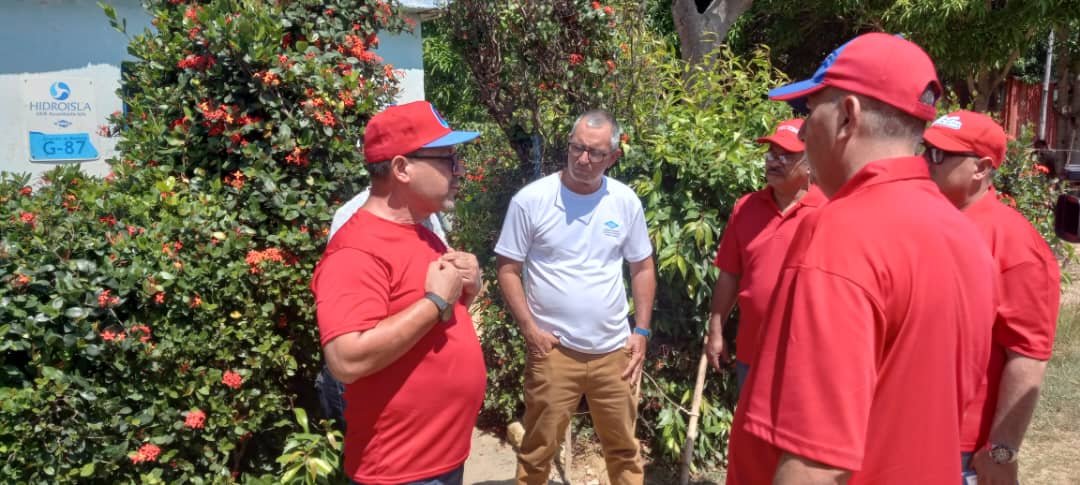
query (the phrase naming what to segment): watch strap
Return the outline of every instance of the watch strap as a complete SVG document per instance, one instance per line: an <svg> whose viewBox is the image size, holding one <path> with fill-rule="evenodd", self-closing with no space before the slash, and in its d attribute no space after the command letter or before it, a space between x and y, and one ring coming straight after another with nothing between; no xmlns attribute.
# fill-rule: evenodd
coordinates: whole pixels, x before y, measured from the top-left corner
<svg viewBox="0 0 1080 485"><path fill-rule="evenodd" d="M451 305L448 302L438 295L432 292L427 292L423 297L433 302L437 308L440 321L445 322L449 320L451 315L452 309Z"/></svg>
<svg viewBox="0 0 1080 485"><path fill-rule="evenodd" d="M635 327L632 329L632 333L644 336L647 339L651 339L652 333L649 329L639 327Z"/></svg>
<svg viewBox="0 0 1080 485"><path fill-rule="evenodd" d="M989 451L990 456L993 461L998 464L1007 464L1017 461L1019 450L1007 445L999 443L991 443Z"/></svg>

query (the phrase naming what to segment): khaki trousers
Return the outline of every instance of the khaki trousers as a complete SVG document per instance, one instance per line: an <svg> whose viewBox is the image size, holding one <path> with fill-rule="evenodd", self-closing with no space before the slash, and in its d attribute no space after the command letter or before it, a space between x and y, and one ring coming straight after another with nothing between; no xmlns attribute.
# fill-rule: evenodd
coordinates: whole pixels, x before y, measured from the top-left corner
<svg viewBox="0 0 1080 485"><path fill-rule="evenodd" d="M634 435L637 407L629 380L622 379L621 375L630 361L629 349L621 349L605 354L586 354L557 346L544 357L528 356L525 380L525 399L526 411L524 421L525 434L518 454L517 481L518 485L536 485L548 483L553 457L582 396L586 397L594 426L602 446L611 485L641 485L644 477L638 442Z"/></svg>

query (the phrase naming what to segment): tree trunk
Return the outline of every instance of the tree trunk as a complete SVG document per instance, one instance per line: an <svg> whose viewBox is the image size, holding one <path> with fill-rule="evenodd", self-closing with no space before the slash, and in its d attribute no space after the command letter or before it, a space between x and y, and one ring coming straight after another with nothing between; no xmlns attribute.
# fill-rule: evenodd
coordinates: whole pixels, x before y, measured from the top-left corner
<svg viewBox="0 0 1080 485"><path fill-rule="evenodd" d="M729 29L740 15L750 8L753 0L712 0L704 12L699 13L695 0L673 0L672 5L673 19L680 42L682 58L694 64L700 63L708 53L723 42Z"/></svg>
<svg viewBox="0 0 1080 485"><path fill-rule="evenodd" d="M1080 163L1080 159L1075 152L1069 151L1080 148L1080 126L1077 115L1080 111L1080 56L1070 56L1067 40L1071 36L1067 26L1059 26L1059 33L1062 40L1058 45L1057 66L1058 70L1057 91L1054 102L1054 114L1057 118L1056 129L1056 138L1052 146L1056 168L1060 172L1066 164L1073 164Z"/></svg>
<svg viewBox="0 0 1080 485"><path fill-rule="evenodd" d="M991 69L976 73L974 80L975 93L972 102L975 111L984 112L991 111L992 108L999 108L997 101L999 92L1003 84L1019 56L1020 52L1016 50L1010 56L1002 68L995 70ZM969 88L971 83L969 80Z"/></svg>

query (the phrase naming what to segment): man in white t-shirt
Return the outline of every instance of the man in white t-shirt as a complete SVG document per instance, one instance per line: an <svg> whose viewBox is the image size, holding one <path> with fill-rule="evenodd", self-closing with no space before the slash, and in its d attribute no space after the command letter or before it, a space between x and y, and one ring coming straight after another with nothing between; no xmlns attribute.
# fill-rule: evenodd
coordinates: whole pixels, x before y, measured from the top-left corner
<svg viewBox="0 0 1080 485"><path fill-rule="evenodd" d="M592 110L579 117L570 133L567 168L525 186L512 198L496 248L499 284L505 300L520 327L528 348L525 382L525 435L518 454L517 484L547 484L552 458L582 395L586 397L594 426L602 445L610 481L613 485L642 484L644 478L638 443L634 435L637 407L634 390L642 371L656 285L654 264L641 201L629 187L603 174L620 156L619 144L621 132L615 119L607 111ZM630 327L622 261L629 261L635 326Z"/></svg>

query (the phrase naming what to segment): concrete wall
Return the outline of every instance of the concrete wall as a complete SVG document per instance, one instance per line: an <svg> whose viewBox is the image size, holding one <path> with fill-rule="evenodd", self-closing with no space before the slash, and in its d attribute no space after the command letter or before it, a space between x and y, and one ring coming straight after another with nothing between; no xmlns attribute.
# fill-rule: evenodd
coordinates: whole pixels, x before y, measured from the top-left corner
<svg viewBox="0 0 1080 485"><path fill-rule="evenodd" d="M0 171L39 174L53 167L53 163L30 163L26 121L28 109L23 99L24 84L27 79L37 79L47 87L51 82L66 79L90 79L93 83L93 93L77 93L94 100L92 116L94 126L103 125L110 113L121 109L122 104L116 93L119 87L121 61L131 59L126 52L128 38L111 28L96 0L0 0ZM403 5L406 13L418 22L414 33L401 35L381 35L378 54L402 72L400 102L423 99L424 94L420 18L426 18L437 5L435 0L409 0ZM128 33L138 33L150 27L151 16L142 8L140 0L106 0L116 8L118 17L126 18ZM105 160L114 156L115 139L97 137L95 132L92 136L101 155L99 161L81 162L82 169L90 174L103 175L109 171Z"/></svg>

